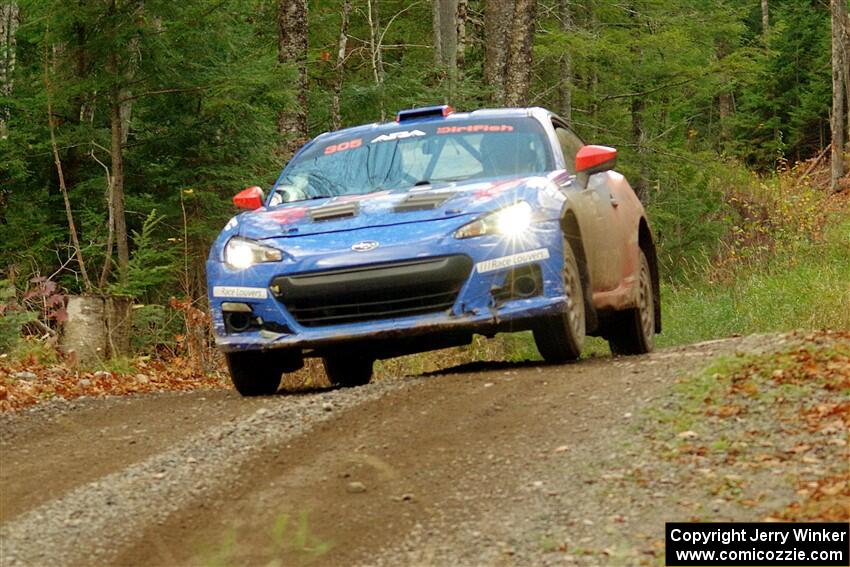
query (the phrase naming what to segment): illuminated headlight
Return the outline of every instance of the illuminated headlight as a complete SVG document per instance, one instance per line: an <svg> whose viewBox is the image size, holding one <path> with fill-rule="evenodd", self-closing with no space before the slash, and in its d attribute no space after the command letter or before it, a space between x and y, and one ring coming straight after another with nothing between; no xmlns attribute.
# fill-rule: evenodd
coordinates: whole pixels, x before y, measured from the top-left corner
<svg viewBox="0 0 850 567"><path fill-rule="evenodd" d="M281 261L282 257L282 252L277 249L263 245L255 241L239 237L233 237L227 243L224 250L224 261L229 267L239 270L247 268L258 263Z"/></svg>
<svg viewBox="0 0 850 567"><path fill-rule="evenodd" d="M461 239L490 234L496 234L511 237L516 237L522 234L531 225L533 213L532 208L527 202L521 201L490 214L460 228L454 234L455 238Z"/></svg>

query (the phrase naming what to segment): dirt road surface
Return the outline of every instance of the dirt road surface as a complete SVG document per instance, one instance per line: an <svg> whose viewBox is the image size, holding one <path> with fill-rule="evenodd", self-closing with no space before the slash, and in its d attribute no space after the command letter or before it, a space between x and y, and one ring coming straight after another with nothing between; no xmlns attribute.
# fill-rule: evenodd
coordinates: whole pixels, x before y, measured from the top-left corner
<svg viewBox="0 0 850 567"><path fill-rule="evenodd" d="M688 520L663 480L643 502L612 489L603 481L633 456L628 449L640 431L638 416L647 405L658 405L673 382L720 354L755 348L759 341L751 338L709 342L630 358L594 358L559 367L535 363L486 363L419 377L386 380L360 388L243 399L231 390L52 403L20 414L0 417L0 565L561 565L658 564L664 520Z"/></svg>

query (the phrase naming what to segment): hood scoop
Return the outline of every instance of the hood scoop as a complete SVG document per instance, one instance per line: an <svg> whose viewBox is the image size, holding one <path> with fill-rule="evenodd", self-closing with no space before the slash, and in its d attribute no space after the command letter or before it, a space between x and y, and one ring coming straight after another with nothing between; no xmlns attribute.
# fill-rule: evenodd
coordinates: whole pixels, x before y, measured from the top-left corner
<svg viewBox="0 0 850 567"><path fill-rule="evenodd" d="M359 214L359 204L356 202L349 202L347 203L340 203L325 205L311 209L309 213L311 220L315 222L355 217Z"/></svg>
<svg viewBox="0 0 850 567"><path fill-rule="evenodd" d="M455 192L441 192L439 193L429 192L423 193L411 193L401 202L394 207L395 212L403 212L429 210L436 209L455 195Z"/></svg>

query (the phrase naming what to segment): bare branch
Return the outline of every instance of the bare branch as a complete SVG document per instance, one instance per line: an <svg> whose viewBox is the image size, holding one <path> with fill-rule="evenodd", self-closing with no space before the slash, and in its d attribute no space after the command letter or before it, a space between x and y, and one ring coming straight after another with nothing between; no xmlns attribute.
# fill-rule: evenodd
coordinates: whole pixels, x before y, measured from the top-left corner
<svg viewBox="0 0 850 567"><path fill-rule="evenodd" d="M602 98L600 102L604 102L611 100L625 98L631 98L643 96L667 89L684 85L696 81L696 77L687 79L677 82L664 84L657 87L640 92L627 93L616 95L607 95Z"/></svg>
<svg viewBox="0 0 850 567"><path fill-rule="evenodd" d="M74 221L61 161L58 150L55 131L56 129L52 106L51 85L49 77L49 58L47 36L47 29L45 32L44 75L47 103L47 111L51 146L59 181L60 188L63 198L69 230L86 292L91 293L93 289L87 272Z"/></svg>

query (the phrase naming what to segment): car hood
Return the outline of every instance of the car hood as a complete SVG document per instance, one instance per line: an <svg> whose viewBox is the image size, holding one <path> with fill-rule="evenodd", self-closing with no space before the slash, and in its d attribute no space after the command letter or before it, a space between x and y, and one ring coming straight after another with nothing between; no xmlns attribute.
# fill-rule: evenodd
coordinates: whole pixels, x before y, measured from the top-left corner
<svg viewBox="0 0 850 567"><path fill-rule="evenodd" d="M237 219L239 236L255 239L292 237L375 227L383 227L485 213L508 205L530 190L535 192L549 183L546 177L533 176L494 180L451 183L419 187L406 191L387 191L362 195L343 196L306 202L290 203L272 208L263 208L242 214Z"/></svg>

